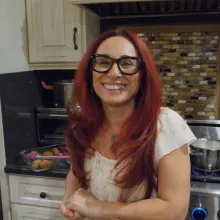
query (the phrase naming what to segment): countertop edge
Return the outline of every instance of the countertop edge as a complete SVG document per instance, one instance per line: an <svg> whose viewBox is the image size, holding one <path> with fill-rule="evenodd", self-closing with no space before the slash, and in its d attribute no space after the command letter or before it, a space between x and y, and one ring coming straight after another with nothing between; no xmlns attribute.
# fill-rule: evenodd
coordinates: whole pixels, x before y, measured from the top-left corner
<svg viewBox="0 0 220 220"><path fill-rule="evenodd" d="M11 164L7 164L4 168L4 172L7 174L15 174L31 176L42 177L49 177L60 178L65 179L69 170L63 169L53 170L41 172L36 172L32 170L27 166L23 166Z"/></svg>

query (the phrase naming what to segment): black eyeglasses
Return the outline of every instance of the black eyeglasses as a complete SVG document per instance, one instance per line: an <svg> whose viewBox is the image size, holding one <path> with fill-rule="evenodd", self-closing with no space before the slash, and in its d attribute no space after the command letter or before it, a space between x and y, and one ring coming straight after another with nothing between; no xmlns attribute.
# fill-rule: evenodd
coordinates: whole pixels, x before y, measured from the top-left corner
<svg viewBox="0 0 220 220"><path fill-rule="evenodd" d="M122 74L128 75L132 75L137 73L140 67L141 61L142 63L142 59L141 57L137 57L123 56L117 59L113 58L108 55L102 54L92 54L91 57L92 66L93 70L99 73L107 73L112 67L114 63L117 63L118 68Z"/></svg>

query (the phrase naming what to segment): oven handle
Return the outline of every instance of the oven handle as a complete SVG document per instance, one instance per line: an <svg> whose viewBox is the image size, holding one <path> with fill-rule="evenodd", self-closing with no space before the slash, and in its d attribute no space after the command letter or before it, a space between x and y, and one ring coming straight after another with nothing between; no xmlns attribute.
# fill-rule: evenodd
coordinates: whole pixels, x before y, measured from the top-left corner
<svg viewBox="0 0 220 220"><path fill-rule="evenodd" d="M37 116L39 118L55 118L62 119L66 119L68 116L64 114L60 114L46 113L38 113Z"/></svg>
<svg viewBox="0 0 220 220"><path fill-rule="evenodd" d="M194 194L201 194L206 195L215 196L219 197L220 195L220 191L217 189L205 188L195 187L191 187L191 193Z"/></svg>

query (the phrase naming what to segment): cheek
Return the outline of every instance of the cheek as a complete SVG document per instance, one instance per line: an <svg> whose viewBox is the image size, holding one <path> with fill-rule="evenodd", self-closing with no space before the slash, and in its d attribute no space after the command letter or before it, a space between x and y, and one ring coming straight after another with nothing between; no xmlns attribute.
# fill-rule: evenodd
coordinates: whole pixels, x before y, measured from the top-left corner
<svg viewBox="0 0 220 220"><path fill-rule="evenodd" d="M99 83L101 76L101 75L94 72L92 74L92 81L93 87L96 87L100 82Z"/></svg>
<svg viewBox="0 0 220 220"><path fill-rule="evenodd" d="M138 91L140 87L140 74L138 74L133 76L132 75L131 83L132 81L131 85L132 83L132 88L134 91Z"/></svg>

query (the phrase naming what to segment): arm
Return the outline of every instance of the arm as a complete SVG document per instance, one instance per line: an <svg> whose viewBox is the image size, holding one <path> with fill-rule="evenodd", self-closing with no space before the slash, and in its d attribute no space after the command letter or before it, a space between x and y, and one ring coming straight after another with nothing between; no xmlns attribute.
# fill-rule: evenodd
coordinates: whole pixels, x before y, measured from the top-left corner
<svg viewBox="0 0 220 220"><path fill-rule="evenodd" d="M71 168L68 173L66 178L65 189L64 197L60 207L60 210L63 215L69 219L83 219L81 215L73 210L69 210L66 205L66 201L79 189L80 185L78 181L74 175L73 176L72 169L72 165Z"/></svg>
<svg viewBox="0 0 220 220"><path fill-rule="evenodd" d="M64 195L63 202L66 202L74 193L76 191L80 188L80 185L76 177L73 175L72 170L72 165L67 175L65 185L65 191Z"/></svg>
<svg viewBox="0 0 220 220"><path fill-rule="evenodd" d="M132 203L125 204L115 203L111 203L93 200L88 200L88 209L90 210L89 217L94 219L99 218L109 220L178 220L184 220L187 214L190 194L190 162L188 152L188 147L189 146L185 145L180 148L168 154L161 159L158 166L158 198L144 200Z"/></svg>

